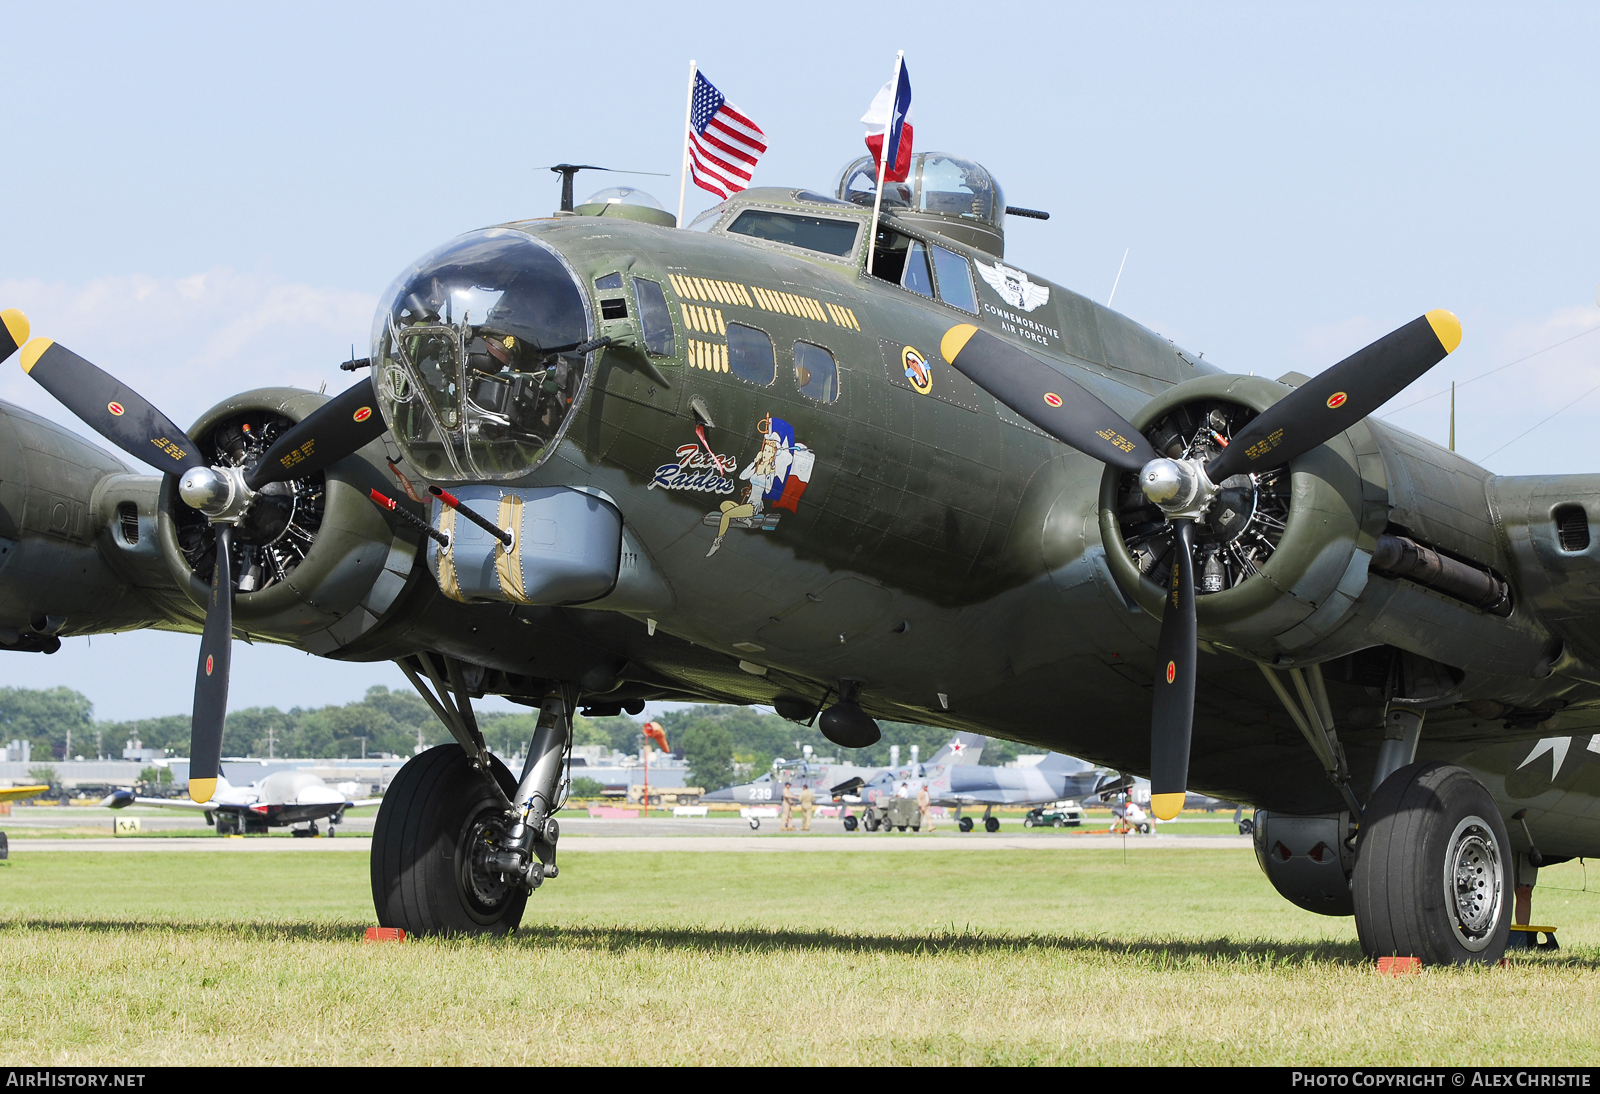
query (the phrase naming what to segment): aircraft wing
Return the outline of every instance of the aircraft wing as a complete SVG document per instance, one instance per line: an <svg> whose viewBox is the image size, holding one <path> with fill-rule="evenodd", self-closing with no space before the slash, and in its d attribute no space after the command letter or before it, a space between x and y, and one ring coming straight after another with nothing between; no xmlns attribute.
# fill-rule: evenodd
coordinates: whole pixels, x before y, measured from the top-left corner
<svg viewBox="0 0 1600 1094"><path fill-rule="evenodd" d="M192 811L211 811L222 807L213 800L203 803L196 803L186 798L178 799L142 797L136 796L129 791L116 791L101 800L100 805L114 809L121 809L134 804Z"/></svg>
<svg viewBox="0 0 1600 1094"><path fill-rule="evenodd" d="M0 802L6 802L42 796L48 792L50 786L41 784L0 789Z"/></svg>
<svg viewBox="0 0 1600 1094"><path fill-rule="evenodd" d="M358 808L370 806L380 805L383 799L381 798L365 798L346 802L346 808Z"/></svg>

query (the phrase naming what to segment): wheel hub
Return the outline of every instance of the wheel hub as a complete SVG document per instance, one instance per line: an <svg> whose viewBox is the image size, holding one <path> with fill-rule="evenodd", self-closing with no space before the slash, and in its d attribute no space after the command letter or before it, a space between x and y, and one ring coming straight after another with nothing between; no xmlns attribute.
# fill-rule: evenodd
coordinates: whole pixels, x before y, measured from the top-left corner
<svg viewBox="0 0 1600 1094"><path fill-rule="evenodd" d="M1500 850L1491 829L1480 817L1468 817L1457 826L1446 849L1444 877L1446 905L1463 944L1474 951L1486 946L1498 922L1504 897Z"/></svg>
<svg viewBox="0 0 1600 1094"><path fill-rule="evenodd" d="M497 815L482 816L469 827L462 864L462 887L483 914L491 914L511 895L514 884L493 861L505 841L505 830L503 818Z"/></svg>

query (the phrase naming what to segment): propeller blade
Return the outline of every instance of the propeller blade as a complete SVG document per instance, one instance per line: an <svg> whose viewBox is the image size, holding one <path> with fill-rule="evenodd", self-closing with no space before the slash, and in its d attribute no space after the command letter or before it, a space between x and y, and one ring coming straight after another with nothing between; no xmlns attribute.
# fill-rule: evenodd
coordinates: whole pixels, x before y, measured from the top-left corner
<svg viewBox="0 0 1600 1094"><path fill-rule="evenodd" d="M1137 471L1158 455L1137 430L1119 414L1073 380L1029 354L970 324L961 324L948 330L941 341L941 354L947 362L1004 405L1056 439L1092 457L1127 471Z"/></svg>
<svg viewBox="0 0 1600 1094"><path fill-rule="evenodd" d="M252 491L270 483L306 476L352 454L384 433L387 427L379 411L374 387L370 377L359 382L324 404L281 435L265 453L246 479L246 484Z"/></svg>
<svg viewBox="0 0 1600 1094"><path fill-rule="evenodd" d="M1191 520L1173 521L1175 555L1171 587L1165 606L1159 638L1151 733L1151 808L1157 819L1169 820L1178 815L1185 800L1193 718L1197 653L1197 632L1193 562L1194 526Z"/></svg>
<svg viewBox="0 0 1600 1094"><path fill-rule="evenodd" d="M157 408L101 368L49 339L35 338L23 348L20 360L22 369L101 436L127 452L166 473L179 476L192 467L205 466L193 441Z"/></svg>
<svg viewBox="0 0 1600 1094"><path fill-rule="evenodd" d="M1459 345L1462 333L1459 321L1450 311L1436 309L1375 341L1305 383L1251 421L1205 469L1214 484L1236 474L1254 472L1281 465L1319 445L1366 417L1452 352Z"/></svg>
<svg viewBox="0 0 1600 1094"><path fill-rule="evenodd" d="M7 309L0 312L0 363L28 341L30 326L24 313L16 309Z"/></svg>
<svg viewBox="0 0 1600 1094"><path fill-rule="evenodd" d="M194 802L203 803L213 796L220 771L220 757L226 712L231 656L233 595L230 548L233 528L227 524L215 524L217 558L203 632L196 680L191 731L191 760L189 776L189 794Z"/></svg>

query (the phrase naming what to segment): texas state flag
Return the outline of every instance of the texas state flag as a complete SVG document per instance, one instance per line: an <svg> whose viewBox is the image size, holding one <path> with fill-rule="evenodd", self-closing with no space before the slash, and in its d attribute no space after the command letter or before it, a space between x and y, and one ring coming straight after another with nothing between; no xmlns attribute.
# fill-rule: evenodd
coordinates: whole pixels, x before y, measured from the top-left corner
<svg viewBox="0 0 1600 1094"><path fill-rule="evenodd" d="M907 180L911 162L913 139L911 88L907 69L902 58L898 66L897 79L884 84L861 121L867 125L866 144L875 161L881 164L887 155L886 181L901 182Z"/></svg>

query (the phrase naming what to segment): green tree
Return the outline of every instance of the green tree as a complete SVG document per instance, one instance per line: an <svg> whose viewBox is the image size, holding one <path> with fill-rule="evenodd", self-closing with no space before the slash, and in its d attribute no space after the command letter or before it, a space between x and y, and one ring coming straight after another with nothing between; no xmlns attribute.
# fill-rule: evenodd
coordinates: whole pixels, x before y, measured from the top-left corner
<svg viewBox="0 0 1600 1094"><path fill-rule="evenodd" d="M52 765L36 765L29 768L28 776L32 782L54 786L58 785L59 779L57 771Z"/></svg>
<svg viewBox="0 0 1600 1094"><path fill-rule="evenodd" d="M573 799L597 799L603 796L604 786L596 780L585 777L577 777L572 780L569 797Z"/></svg>
<svg viewBox="0 0 1600 1094"><path fill-rule="evenodd" d="M63 687L48 689L0 688L0 738L7 742L13 739L30 740L33 753L41 758L65 757L68 733L74 738L74 751L81 751L85 742L93 743L94 722L92 703L79 692Z"/></svg>
<svg viewBox="0 0 1600 1094"><path fill-rule="evenodd" d="M690 724L680 734L677 743L688 765L689 784L699 786L709 791L732 785L734 781L734 738L728 727L717 720L705 719ZM674 742L669 735L669 744Z"/></svg>

